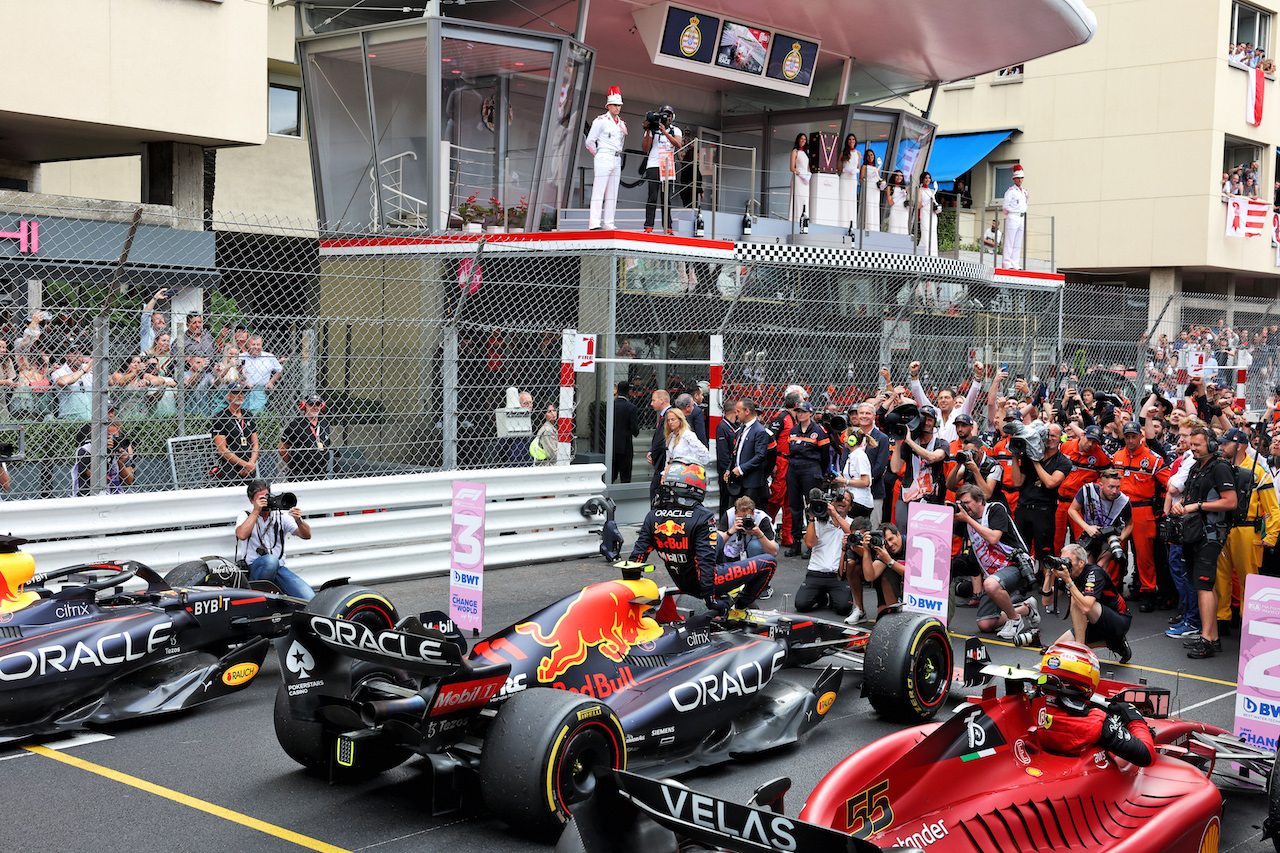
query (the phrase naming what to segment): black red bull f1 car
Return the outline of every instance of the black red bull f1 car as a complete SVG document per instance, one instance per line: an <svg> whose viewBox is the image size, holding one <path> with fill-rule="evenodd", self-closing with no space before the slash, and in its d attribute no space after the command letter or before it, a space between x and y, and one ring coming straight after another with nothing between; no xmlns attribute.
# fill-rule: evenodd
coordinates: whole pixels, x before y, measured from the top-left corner
<svg viewBox="0 0 1280 853"><path fill-rule="evenodd" d="M1038 745L1038 730L1047 702L1037 686L1038 672L989 665L977 667L984 680L999 678L1007 687L1002 697L991 684L945 721L902 730L871 743L842 761L816 786L796 819L782 815L782 798L791 782L782 778L763 785L748 805L723 801L669 782L618 772L597 787L598 795L579 807L556 848L557 853L683 853L693 850L826 853L873 853L877 851L927 851L933 853L1015 853L1086 850L1113 853L1217 853L1225 789L1263 793L1270 799L1263 837L1274 839L1280 818L1280 774L1273 773L1274 756L1213 725L1169 716L1169 690L1103 679L1092 701L1100 707L1113 700L1130 703L1142 713L1152 732L1157 754L1151 766L1139 767L1095 746L1077 755L1054 754Z"/></svg>
<svg viewBox="0 0 1280 853"><path fill-rule="evenodd" d="M706 612L661 624L652 615L668 593L632 567L618 580L591 585L466 649L465 642L439 612L403 619L394 630L371 631L309 608L293 617L291 632L279 644L283 680L276 703L276 731L283 749L303 766L332 778L366 776L391 768L416 753L429 759L433 772L432 810L437 814L461 807L466 792L480 793L487 808L513 826L534 833L560 829L574 805L590 795L598 775L611 768L661 766L665 776L794 743L823 719L835 701L845 669L828 665L811 688L777 677L779 671L834 655L862 669L864 691L883 714L918 722L935 714L950 686L953 654L940 621L913 613L882 618L873 631L778 611Z"/></svg>
<svg viewBox="0 0 1280 853"><path fill-rule="evenodd" d="M273 638L287 631L289 615L303 606L303 601L266 590L185 585L187 581L224 575L235 578L235 566L213 558L181 565L164 578L145 565L131 561L72 566L36 575L32 556L16 550L26 540L0 536L0 743L195 707L247 687L259 672ZM370 607L359 614L368 624L391 625L390 613L376 614ZM124 585L136 577L147 584L143 591L125 591ZM349 597L360 589L339 584L334 588ZM365 589L360 599L367 601L373 594ZM332 596L335 590L325 589L319 595Z"/></svg>

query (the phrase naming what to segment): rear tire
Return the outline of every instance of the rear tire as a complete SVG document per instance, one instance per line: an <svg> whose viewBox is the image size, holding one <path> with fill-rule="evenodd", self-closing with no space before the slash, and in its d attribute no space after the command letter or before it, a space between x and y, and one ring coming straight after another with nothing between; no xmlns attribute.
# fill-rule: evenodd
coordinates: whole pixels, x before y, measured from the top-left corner
<svg viewBox="0 0 1280 853"><path fill-rule="evenodd" d="M940 709L949 689L952 677L953 657L949 638L941 622L933 616L916 613L899 613L886 616L877 621L870 637L864 657L864 677L870 702L879 714L897 722L917 723L931 720Z"/></svg>
<svg viewBox="0 0 1280 853"><path fill-rule="evenodd" d="M620 721L605 703L572 692L548 688L535 688L514 695L503 704L487 733L480 764L481 790L486 806L512 828L541 837L554 837L567 821L573 808L593 794L598 776L614 768L626 768L625 738Z"/></svg>
<svg viewBox="0 0 1280 853"><path fill-rule="evenodd" d="M394 627L400 618L393 602L376 591L362 586L344 585L322 590L305 606L305 612L324 616L335 619L345 619L362 624L375 631Z"/></svg>
<svg viewBox="0 0 1280 853"><path fill-rule="evenodd" d="M194 560L177 565L164 576L165 582L172 588L187 588L197 586L214 586L210 579L210 572L204 560Z"/></svg>
<svg viewBox="0 0 1280 853"><path fill-rule="evenodd" d="M278 689L274 707L274 727L279 744L290 757L312 773L328 778L331 770L335 781L353 782L371 778L404 762L413 754L410 750L379 738L357 740L350 767L342 765L333 760L337 742L336 733L327 730L323 723L295 719L291 713L287 685L282 683ZM406 673L367 662L356 661L352 670L353 697L359 696L361 685L376 678L414 689L415 684Z"/></svg>

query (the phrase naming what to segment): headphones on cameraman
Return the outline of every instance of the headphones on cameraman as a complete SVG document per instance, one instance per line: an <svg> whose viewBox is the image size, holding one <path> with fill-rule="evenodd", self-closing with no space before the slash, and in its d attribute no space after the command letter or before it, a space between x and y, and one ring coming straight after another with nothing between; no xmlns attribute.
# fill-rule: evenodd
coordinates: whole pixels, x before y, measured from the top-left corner
<svg viewBox="0 0 1280 853"><path fill-rule="evenodd" d="M1209 455L1219 455L1219 442L1217 437L1212 428L1208 427L1203 427L1197 430L1206 440L1206 444Z"/></svg>

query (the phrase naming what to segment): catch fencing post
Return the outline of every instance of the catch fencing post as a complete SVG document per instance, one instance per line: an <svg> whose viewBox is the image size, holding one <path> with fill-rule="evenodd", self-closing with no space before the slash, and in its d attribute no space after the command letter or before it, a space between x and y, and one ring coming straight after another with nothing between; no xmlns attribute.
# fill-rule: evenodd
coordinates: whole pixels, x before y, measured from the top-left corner
<svg viewBox="0 0 1280 853"><path fill-rule="evenodd" d="M567 465L571 464L573 433L573 416L575 375L574 368L574 356L576 329L564 329L562 333L562 354L560 379L557 458L556 465Z"/></svg>

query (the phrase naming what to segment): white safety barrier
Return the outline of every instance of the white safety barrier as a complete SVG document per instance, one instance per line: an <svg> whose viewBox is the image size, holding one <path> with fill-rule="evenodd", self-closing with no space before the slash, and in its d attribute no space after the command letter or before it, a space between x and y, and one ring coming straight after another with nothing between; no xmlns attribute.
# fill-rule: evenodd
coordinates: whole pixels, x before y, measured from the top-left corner
<svg viewBox="0 0 1280 853"><path fill-rule="evenodd" d="M416 474L275 485L275 492L293 491L312 529L312 539L289 538L286 548L286 564L314 585L339 576L366 583L447 573L450 550L452 481L461 479L486 485L485 565L492 568L548 560L592 555L598 551L597 524L581 515L581 506L590 498L604 493L604 466L598 464ZM38 572L80 563L132 558L163 572L182 562L211 555L231 557L235 548L234 521L249 503L243 486L4 503L0 529L31 541L22 548L35 556Z"/></svg>

